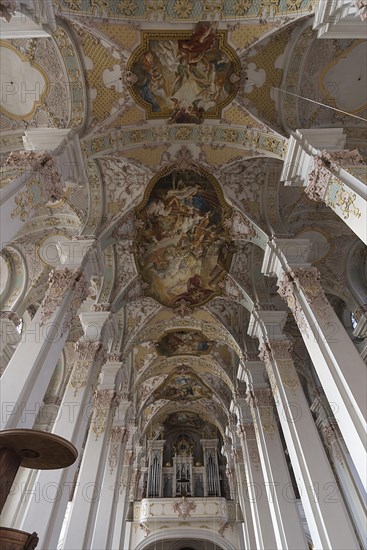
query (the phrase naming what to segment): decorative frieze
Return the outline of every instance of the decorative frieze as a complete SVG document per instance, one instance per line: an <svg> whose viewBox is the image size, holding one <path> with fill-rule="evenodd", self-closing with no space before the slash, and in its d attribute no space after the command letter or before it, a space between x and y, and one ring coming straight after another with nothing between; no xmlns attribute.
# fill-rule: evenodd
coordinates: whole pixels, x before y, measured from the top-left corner
<svg viewBox="0 0 367 550"><path fill-rule="evenodd" d="M94 312L109 312L110 310L110 304L108 303L96 303L98 304L93 304L91 307L91 311Z"/></svg>
<svg viewBox="0 0 367 550"><path fill-rule="evenodd" d="M122 354L116 353L107 353L106 360L108 362L121 362L122 360Z"/></svg>

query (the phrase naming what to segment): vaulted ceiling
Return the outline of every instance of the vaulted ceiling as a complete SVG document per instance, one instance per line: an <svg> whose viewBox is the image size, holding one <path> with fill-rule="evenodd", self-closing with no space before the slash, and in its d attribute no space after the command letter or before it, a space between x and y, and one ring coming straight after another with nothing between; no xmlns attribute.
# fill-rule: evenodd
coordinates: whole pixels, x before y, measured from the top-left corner
<svg viewBox="0 0 367 550"><path fill-rule="evenodd" d="M354 235L326 208L309 200L299 189L284 188L279 180L290 129L320 126L346 126L350 143L359 146L363 136L359 123L278 91L285 89L316 100L320 95L344 109L366 114L363 82L351 98L335 89L345 70L353 72L365 48L364 41L318 40L310 25L311 0L244 0L224 1L158 0L86 1L57 0L58 26L51 38L1 41L6 82L14 83L20 75L27 78L27 90L20 91L10 88L8 101L1 104L2 151L21 149L23 132L31 127L69 129L80 137L84 176L67 189L64 200L40 208L18 237L3 253L3 261L13 273L12 283L4 283L2 299L8 308L28 297L22 308L39 303L54 262L43 254L47 242L79 235L98 237L104 258L104 276L94 279L90 302L110 303L118 319L118 332L112 345L132 366L132 387L142 432L160 424L177 410L190 411L214 423L224 433L231 397L245 390L236 378L239 361L257 348L246 335L249 315L254 303L280 307L273 282L260 274L265 242L273 235L307 235L315 241L314 261L325 277L327 290L352 305L358 302L358 287L353 293L347 289L348 265L338 261L341 249L350 251L358 271L363 258Z"/></svg>

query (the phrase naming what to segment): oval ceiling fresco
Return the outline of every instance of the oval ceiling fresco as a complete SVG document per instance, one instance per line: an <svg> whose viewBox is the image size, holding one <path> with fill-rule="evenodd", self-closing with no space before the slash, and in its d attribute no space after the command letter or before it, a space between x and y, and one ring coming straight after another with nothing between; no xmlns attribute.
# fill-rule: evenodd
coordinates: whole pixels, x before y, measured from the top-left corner
<svg viewBox="0 0 367 550"><path fill-rule="evenodd" d="M136 101L145 108L148 118L168 118L170 123L202 123L205 118L219 118L223 107L229 104L237 94L240 77L240 62L235 52L226 42L226 32L217 30L216 22L198 22L193 31L171 32L146 31L142 33L142 44L133 54L128 64L128 69L132 72L130 91Z"/></svg>
<svg viewBox="0 0 367 550"><path fill-rule="evenodd" d="M220 284L230 267L233 253L233 246L224 221L231 215L231 208L225 203L222 192L215 178L198 169L198 171L166 171L155 177L148 186L144 199L136 211L139 227L135 244L135 258L141 276L146 285L146 294L154 298L162 305L175 308L184 305L191 307L202 305L212 298L221 294Z"/></svg>

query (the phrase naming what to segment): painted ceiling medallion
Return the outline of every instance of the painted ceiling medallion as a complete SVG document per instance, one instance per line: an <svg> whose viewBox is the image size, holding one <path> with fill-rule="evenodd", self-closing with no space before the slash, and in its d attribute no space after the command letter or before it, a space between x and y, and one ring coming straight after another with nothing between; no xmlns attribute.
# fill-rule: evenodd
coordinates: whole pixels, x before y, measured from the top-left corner
<svg viewBox="0 0 367 550"><path fill-rule="evenodd" d="M133 54L128 63L128 68L132 75L130 91L136 101L145 108L148 118L169 118L168 123L202 123L205 118L220 118L222 109L232 101L237 93L240 79L240 62L234 50L226 43L226 31L218 31L215 23L199 22L193 31L169 32L146 31L142 33L142 44Z"/></svg>
<svg viewBox="0 0 367 550"><path fill-rule="evenodd" d="M154 400L165 399L176 401L184 400L185 401L194 401L203 398L211 398L212 394L211 390L205 385L197 375L192 372L175 372L170 375L167 378L164 382L154 393Z"/></svg>
<svg viewBox="0 0 367 550"><path fill-rule="evenodd" d="M209 354L214 343L208 340L201 332L194 330L183 330L179 331L172 331L165 335L157 342L156 349L158 354L166 356L187 355L185 354L194 355L198 355Z"/></svg>
<svg viewBox="0 0 367 550"><path fill-rule="evenodd" d="M172 171L168 169L151 180L141 204L136 211L139 227L135 244L135 259L143 281L149 285L145 292L164 306L175 308L183 303L192 308L205 303L222 292L219 285L230 268L233 252L231 239L223 222L231 215L231 209L226 203L219 185L214 178L203 171Z"/></svg>

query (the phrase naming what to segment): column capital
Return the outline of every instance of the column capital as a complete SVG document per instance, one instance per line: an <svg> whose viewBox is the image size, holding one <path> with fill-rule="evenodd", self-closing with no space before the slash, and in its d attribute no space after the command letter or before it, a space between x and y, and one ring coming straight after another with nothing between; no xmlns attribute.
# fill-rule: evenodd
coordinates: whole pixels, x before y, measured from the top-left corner
<svg viewBox="0 0 367 550"><path fill-rule="evenodd" d="M327 150L322 150L312 159L308 176L308 180L306 181L305 192L310 199L319 202L324 200L328 204L327 200L325 200L330 181L333 176L339 176L341 167L364 165L364 161L357 149L352 150L344 150L336 152L332 152Z"/></svg>
<svg viewBox="0 0 367 550"><path fill-rule="evenodd" d="M74 395L76 395L79 389L85 387L88 378L88 374L93 366L97 372L103 363L104 363L106 355L106 349L104 344L98 340L89 340L81 338L75 345L76 356L73 371L70 380L70 385L74 390Z"/></svg>
<svg viewBox="0 0 367 550"><path fill-rule="evenodd" d="M294 314L299 326L305 328L302 330L307 330L304 320L302 311L294 293L298 291L303 292L307 301L312 308L316 308L323 317L327 317L333 309L326 296L321 284L321 273L314 267L307 269L301 267L297 269L291 269L278 280L278 293L285 301Z"/></svg>
<svg viewBox="0 0 367 550"><path fill-rule="evenodd" d="M355 5L358 10L358 14L363 22L367 20L367 0L353 0L355 1Z"/></svg>
<svg viewBox="0 0 367 550"><path fill-rule="evenodd" d="M366 338L367 336L367 304L363 304L356 309L354 313L354 317L357 322L357 324L353 331L353 335L356 337L361 338Z"/></svg>
<svg viewBox="0 0 367 550"><path fill-rule="evenodd" d="M55 157L44 151L13 151L9 156L4 164L2 170L16 171L18 175L22 174L26 177L34 176L42 180L42 186L41 190L42 196L42 200L44 204L52 200L58 200L64 196L58 161Z"/></svg>
<svg viewBox="0 0 367 550"><path fill-rule="evenodd" d="M20 320L16 313L12 311L0 311L0 350L4 349L7 344L14 345L18 344L21 340L21 336L17 329L20 323Z"/></svg>
<svg viewBox="0 0 367 550"><path fill-rule="evenodd" d="M21 319L19 317L14 311L8 310L3 310L1 311L0 312L0 320L7 320L13 324L16 328L21 323Z"/></svg>
<svg viewBox="0 0 367 550"><path fill-rule="evenodd" d="M64 299L66 293L70 290L74 292L73 297L68 307L68 310L63 323L62 330L64 333L70 327L70 323L80 305L87 297L89 293L89 284L87 279L83 272L79 269L71 270L67 268L52 270L49 276L48 283L48 288L45 296L41 304L42 311L41 314L41 324L44 325L53 315L56 309L60 306Z"/></svg>

